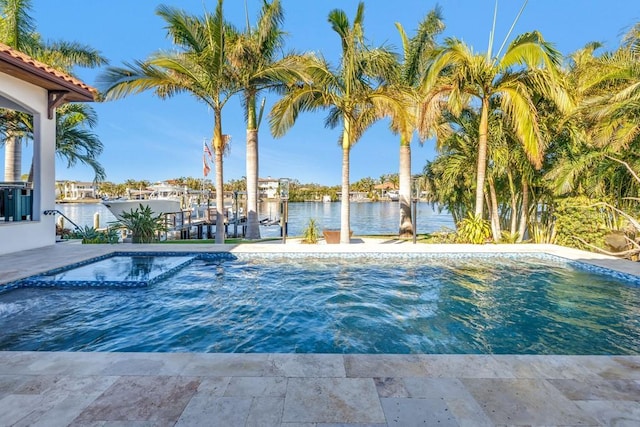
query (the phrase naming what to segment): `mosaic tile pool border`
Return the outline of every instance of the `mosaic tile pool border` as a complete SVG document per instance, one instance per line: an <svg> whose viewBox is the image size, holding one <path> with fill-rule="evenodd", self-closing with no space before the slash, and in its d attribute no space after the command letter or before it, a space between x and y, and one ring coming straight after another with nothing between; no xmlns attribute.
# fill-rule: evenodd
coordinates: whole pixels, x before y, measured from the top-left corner
<svg viewBox="0 0 640 427"><path fill-rule="evenodd" d="M345 259L378 260L382 257L386 259L480 259L503 258L511 259L526 258L543 259L559 266L568 266L578 270L619 280L628 284L640 286L640 276L620 272L610 269L579 261L572 260L553 254L532 252L444 253L402 252L387 253L351 252L253 252L249 253L173 251L169 252L146 251L142 252L134 251L119 251L92 258L47 271L38 275L26 278L0 286L0 294L16 289L28 287L47 287L51 288L75 286L82 287L132 287L132 282L108 281L99 281L46 282L36 279L42 276L55 274L117 256L192 256L192 259L159 275L146 283L133 286L146 286L168 277L197 259L232 261L236 260L265 259L301 259L305 258L328 259Z"/></svg>
<svg viewBox="0 0 640 427"><path fill-rule="evenodd" d="M146 287L169 277L193 262L197 257L193 255L185 254L179 256L186 259L162 272L157 275L147 279L133 280L60 280L50 277L63 272L111 258L131 256L146 257L164 256L157 254L134 253L136 254L110 254L110 256L94 258L92 262L87 263L85 262L63 268L59 268L48 272L23 279L23 286L28 287L53 288L86 287L100 287L129 288Z"/></svg>
<svg viewBox="0 0 640 427"><path fill-rule="evenodd" d="M246 256L253 258L271 259L275 257L288 258L301 258L310 257L324 259L340 258L374 260L379 259L382 254L384 258L399 259L479 259L502 258L512 259L525 258L543 259L559 266L567 266L579 270L598 275L602 275L635 285L640 287L640 276L616 271L608 268L566 258L558 255L539 252L496 252L474 253L453 253L449 252L435 253L405 252L383 253L357 253L353 252L345 253L338 252L326 253L272 253L238 254L239 260Z"/></svg>

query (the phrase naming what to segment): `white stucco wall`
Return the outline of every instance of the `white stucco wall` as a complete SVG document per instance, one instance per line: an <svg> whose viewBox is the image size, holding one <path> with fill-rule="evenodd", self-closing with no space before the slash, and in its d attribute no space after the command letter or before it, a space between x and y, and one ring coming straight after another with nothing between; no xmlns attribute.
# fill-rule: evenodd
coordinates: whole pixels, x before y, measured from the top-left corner
<svg viewBox="0 0 640 427"><path fill-rule="evenodd" d="M42 211L55 209L55 118L50 121L47 117L47 107L48 99L46 90L20 80L0 72L0 96L22 106L24 110L34 116L34 155L33 212L32 221L8 222L0 222L0 254L21 251L55 244L55 216L44 216Z"/></svg>

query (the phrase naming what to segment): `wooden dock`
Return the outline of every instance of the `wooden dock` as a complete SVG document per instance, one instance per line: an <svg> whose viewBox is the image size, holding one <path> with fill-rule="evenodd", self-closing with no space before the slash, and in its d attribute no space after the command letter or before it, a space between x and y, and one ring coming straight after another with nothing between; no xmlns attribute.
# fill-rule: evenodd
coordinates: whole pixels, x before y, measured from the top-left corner
<svg viewBox="0 0 640 427"><path fill-rule="evenodd" d="M195 239L212 238L214 234L213 230L216 226L217 218L217 213L215 208L209 208L204 211L202 216L194 217L192 211L183 211L164 214L166 230L165 235L165 239L169 232L177 232L178 239ZM246 232L246 218L242 217L238 219L229 219L226 215L224 221L225 235L231 237L244 237ZM230 235L230 227L233 227L233 231Z"/></svg>

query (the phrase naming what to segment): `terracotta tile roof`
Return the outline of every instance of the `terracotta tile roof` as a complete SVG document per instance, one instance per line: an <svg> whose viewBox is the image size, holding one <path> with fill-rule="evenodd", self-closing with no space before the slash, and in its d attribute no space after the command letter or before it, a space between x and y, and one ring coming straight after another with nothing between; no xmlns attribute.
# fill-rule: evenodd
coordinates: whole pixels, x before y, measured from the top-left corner
<svg viewBox="0 0 640 427"><path fill-rule="evenodd" d="M395 185L393 183L389 182L384 182L386 183L379 184L374 186L374 189L381 190L389 190L389 189L393 190L397 189Z"/></svg>
<svg viewBox="0 0 640 427"><path fill-rule="evenodd" d="M68 98L74 101L93 101L98 93L96 89L88 85L76 78L68 75L32 58L25 54L14 49L7 45L0 43L0 63L4 63L0 67L0 71L10 74L50 90L65 89L75 93L75 97Z"/></svg>

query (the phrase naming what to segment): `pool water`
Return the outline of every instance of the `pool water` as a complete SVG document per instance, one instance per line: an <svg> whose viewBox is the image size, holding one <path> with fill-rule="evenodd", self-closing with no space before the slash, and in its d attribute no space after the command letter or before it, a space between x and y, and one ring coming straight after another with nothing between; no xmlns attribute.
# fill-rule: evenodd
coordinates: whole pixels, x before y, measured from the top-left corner
<svg viewBox="0 0 640 427"><path fill-rule="evenodd" d="M195 256L126 255L108 257L89 263L85 263L70 269L57 269L44 274L30 277L24 282L31 286L48 286L52 287L73 286L99 286L124 287L147 286L169 276L193 260Z"/></svg>
<svg viewBox="0 0 640 427"><path fill-rule="evenodd" d="M241 255L190 260L170 276L145 287L125 288L86 287L70 288L23 288L0 294L0 350L83 351L357 353L556 354L640 354L640 286L608 275L595 273L555 257L526 255L448 256L394 254L353 256L325 255L317 256L274 254L270 255Z"/></svg>

